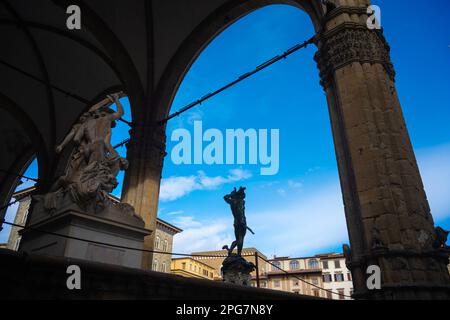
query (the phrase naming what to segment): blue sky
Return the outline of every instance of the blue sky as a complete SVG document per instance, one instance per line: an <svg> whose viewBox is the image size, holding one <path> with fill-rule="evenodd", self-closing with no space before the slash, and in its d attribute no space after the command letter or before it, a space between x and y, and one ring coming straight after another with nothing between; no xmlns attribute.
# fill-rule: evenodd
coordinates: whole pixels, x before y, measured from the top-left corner
<svg viewBox="0 0 450 320"><path fill-rule="evenodd" d="M233 240L233 223L231 213L222 197L236 186L247 186L247 223L257 234L247 236L245 245L256 247L267 255L301 256L340 250L342 244L348 241L330 125L325 96L319 84L318 72L313 58L316 48L312 46L293 55L170 122L167 131L169 156L165 159L159 206L160 217L183 228L184 232L176 236L174 251L187 252L218 249ZM397 74L396 81L401 103L436 223L450 230L450 125L450 95L448 73L450 69L450 24L445 14L450 8L448 0L435 0L432 6L411 5L411 1L398 0L394 1L372 1L381 7L382 25L392 50L391 55ZM189 71L179 89L172 107L174 111L257 66L262 62L311 37L314 31L307 15L298 9L283 5L274 5L258 10L236 22L216 38L202 53ZM237 128L280 129L280 170L276 176L260 176L258 165L176 165L171 162L170 153L175 143L170 141L171 133L178 128L192 129L194 120L202 120L204 128L231 129ZM121 124L114 131L113 142L121 141L126 135L127 127ZM26 173L32 176L37 172L34 164ZM6 230L0 234L0 243L5 238ZM114 194L121 194L119 187Z"/></svg>

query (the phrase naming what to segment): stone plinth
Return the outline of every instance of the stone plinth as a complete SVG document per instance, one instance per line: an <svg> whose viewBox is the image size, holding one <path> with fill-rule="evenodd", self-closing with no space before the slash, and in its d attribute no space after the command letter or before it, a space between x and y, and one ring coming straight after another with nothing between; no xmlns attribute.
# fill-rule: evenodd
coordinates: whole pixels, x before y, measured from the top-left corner
<svg viewBox="0 0 450 320"><path fill-rule="evenodd" d="M126 247L143 249L144 236L150 235L150 231L144 228L144 222L131 210L124 210L119 206L111 204L99 213L89 213L82 210L77 205L71 204L51 215L43 210L41 199L37 198L34 204L29 228L21 231L22 239L20 249L23 252L87 260L134 268L141 268L142 251L114 247L60 236L36 231L41 230L73 237Z"/></svg>
<svg viewBox="0 0 450 320"><path fill-rule="evenodd" d="M249 286L251 282L251 272L255 270L255 266L253 263L246 261L243 257L236 254L231 254L224 260L221 268L223 279L226 282L235 284L240 285Z"/></svg>

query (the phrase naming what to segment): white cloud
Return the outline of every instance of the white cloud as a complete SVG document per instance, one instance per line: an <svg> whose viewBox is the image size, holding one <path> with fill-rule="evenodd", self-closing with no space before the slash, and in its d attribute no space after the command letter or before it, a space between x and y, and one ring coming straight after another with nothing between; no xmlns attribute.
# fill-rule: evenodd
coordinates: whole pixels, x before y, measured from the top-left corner
<svg viewBox="0 0 450 320"><path fill-rule="evenodd" d="M231 182L243 180L248 179L252 176L251 172L246 170L238 169L230 169L229 172L228 178Z"/></svg>
<svg viewBox="0 0 450 320"><path fill-rule="evenodd" d="M247 179L251 177L251 172L241 169L231 169L226 177L221 176L211 177L207 176L204 171L198 171L197 175L185 176L174 176L167 178L161 179L160 198L161 201L171 201L182 197L196 190L208 190L215 189L224 184L235 182Z"/></svg>
<svg viewBox="0 0 450 320"><path fill-rule="evenodd" d="M219 250L225 245L230 245L234 239L231 235L232 223L231 219L226 219L207 221L198 221L189 216L183 216L173 221L175 225L180 226L184 231L174 237L174 253L189 253L201 251Z"/></svg>
<svg viewBox="0 0 450 320"><path fill-rule="evenodd" d="M197 121L202 120L204 113L201 109L194 109L196 110L191 110L186 113L183 117L177 117L177 124L174 128L186 128L187 125L192 126L196 120Z"/></svg>
<svg viewBox="0 0 450 320"><path fill-rule="evenodd" d="M200 227L201 225L201 223L197 221L191 216L178 216L174 221L174 223L178 226L183 229L186 229Z"/></svg>
<svg viewBox="0 0 450 320"><path fill-rule="evenodd" d="M160 200L165 201L169 201L177 199L182 197L191 192L199 187L198 183L196 182L197 178L196 176L175 176L167 178L161 180L160 193Z"/></svg>
<svg viewBox="0 0 450 320"><path fill-rule="evenodd" d="M317 254L332 246L338 246L348 241L342 198L340 193L339 180L331 181L324 185L317 186L308 194L302 197L296 196L294 200L286 206L278 205L272 205L264 211L255 213L249 209L247 223L256 232L256 236L249 236L248 241L267 254L275 252L279 255L291 256Z"/></svg>
<svg viewBox="0 0 450 320"><path fill-rule="evenodd" d="M303 184L300 182L293 180L288 180L288 186L291 188L301 188Z"/></svg>
<svg viewBox="0 0 450 320"><path fill-rule="evenodd" d="M283 199L269 202L262 211L254 210L250 207L247 208L247 223L256 233L255 235L247 234L245 241L245 247L255 246L265 254L277 253L277 255L296 256L310 255L324 252L348 242L348 237L344 210L338 176L336 175L319 185L311 186L305 181L304 193L298 194L287 193L285 189L277 187L278 183L267 183L265 187L272 187L284 195ZM434 218L438 221L450 216L450 145L427 149L422 149L417 152L417 157ZM188 216L178 216L173 222L184 229L182 233L176 236L174 240L176 251L186 253L201 251L217 250L234 240L233 231L233 223L231 215L228 219L205 221L198 221ZM302 187L294 182L288 184L294 187Z"/></svg>
<svg viewBox="0 0 450 320"><path fill-rule="evenodd" d="M184 211L182 210L178 210L176 211L172 211L167 213L167 215L172 215L170 216L177 215L184 213Z"/></svg>

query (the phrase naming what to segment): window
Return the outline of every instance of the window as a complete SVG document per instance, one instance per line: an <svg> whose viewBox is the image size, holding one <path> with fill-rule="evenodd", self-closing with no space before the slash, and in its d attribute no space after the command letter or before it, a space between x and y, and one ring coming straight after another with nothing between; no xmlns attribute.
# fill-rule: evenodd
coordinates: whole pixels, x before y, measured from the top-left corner
<svg viewBox="0 0 450 320"><path fill-rule="evenodd" d="M293 260L291 261L290 262L290 270L298 270L299 268L299 262L297 260Z"/></svg>
<svg viewBox="0 0 450 320"><path fill-rule="evenodd" d="M155 259L153 262L152 270L155 271L159 270L158 269L158 261Z"/></svg>
<svg viewBox="0 0 450 320"><path fill-rule="evenodd" d="M213 278L213 272L210 272L209 274L210 278Z"/></svg>
<svg viewBox="0 0 450 320"><path fill-rule="evenodd" d="M185 270L186 268L186 264L184 261L182 264L182 269Z"/></svg>
<svg viewBox="0 0 450 320"><path fill-rule="evenodd" d="M161 268L161 272L166 272L166 264L167 263L163 262Z"/></svg>
<svg viewBox="0 0 450 320"><path fill-rule="evenodd" d="M340 273L336 273L338 274L335 274L335 281L338 282L343 282L344 280L344 275Z"/></svg>
<svg viewBox="0 0 450 320"><path fill-rule="evenodd" d="M155 239L155 248L158 249L159 249L160 245L160 238L158 235Z"/></svg>
<svg viewBox="0 0 450 320"><path fill-rule="evenodd" d="M166 240L163 241L163 246L162 250L165 252L169 251L168 250L168 241Z"/></svg>
<svg viewBox="0 0 450 320"><path fill-rule="evenodd" d="M274 282L274 287L278 288L279 286L280 288L280 280L274 280L273 284Z"/></svg>
<svg viewBox="0 0 450 320"><path fill-rule="evenodd" d="M317 285L319 284L318 278L312 278L312 284Z"/></svg>
<svg viewBox="0 0 450 320"><path fill-rule="evenodd" d="M319 290L318 289L314 289L312 290L313 296L318 297L319 297Z"/></svg>
<svg viewBox="0 0 450 320"><path fill-rule="evenodd" d="M308 265L310 269L317 269L319 268L319 264L317 260L313 259L311 260L309 260Z"/></svg>
<svg viewBox="0 0 450 320"><path fill-rule="evenodd" d="M351 273L348 273L347 275L348 281L352 281Z"/></svg>
<svg viewBox="0 0 450 320"><path fill-rule="evenodd" d="M339 298L340 300L344 300L345 298L344 293L344 289L338 289Z"/></svg>
<svg viewBox="0 0 450 320"><path fill-rule="evenodd" d="M278 261L273 261L272 264L272 271L280 271L281 265L282 264Z"/></svg>
<svg viewBox="0 0 450 320"><path fill-rule="evenodd" d="M266 288L267 285L266 282L265 283L264 281L260 283L260 285L262 288Z"/></svg>
<svg viewBox="0 0 450 320"><path fill-rule="evenodd" d="M332 299L332 292L328 291L326 291L327 299Z"/></svg>
<svg viewBox="0 0 450 320"><path fill-rule="evenodd" d="M341 268L340 260L336 260L334 261L335 267L336 268Z"/></svg>
<svg viewBox="0 0 450 320"><path fill-rule="evenodd" d="M332 282L332 275L330 274L324 274L323 277L323 282L327 283Z"/></svg>
<svg viewBox="0 0 450 320"><path fill-rule="evenodd" d="M323 268L324 269L328 269L329 268L328 263L328 261L324 261L322 262Z"/></svg>

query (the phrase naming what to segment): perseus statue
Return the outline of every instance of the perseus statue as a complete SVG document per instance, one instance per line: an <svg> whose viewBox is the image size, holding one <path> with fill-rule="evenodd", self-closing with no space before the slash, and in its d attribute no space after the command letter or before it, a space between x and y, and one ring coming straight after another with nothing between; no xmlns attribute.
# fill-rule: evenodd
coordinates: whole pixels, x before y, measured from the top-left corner
<svg viewBox="0 0 450 320"><path fill-rule="evenodd" d="M245 193L246 187L240 187L239 190L234 189L231 193L224 196L224 200L229 204L234 218L234 231L236 240L232 242L231 247L225 246L222 248L228 250L228 255L231 255L234 249L237 247L237 255L240 256L243 248L245 234L248 229L253 235L255 233L247 226L245 214L245 199L246 195Z"/></svg>

